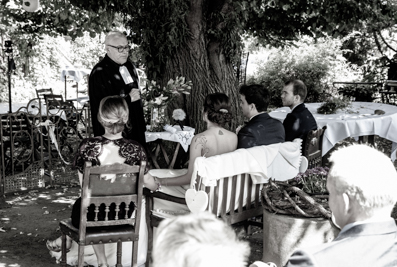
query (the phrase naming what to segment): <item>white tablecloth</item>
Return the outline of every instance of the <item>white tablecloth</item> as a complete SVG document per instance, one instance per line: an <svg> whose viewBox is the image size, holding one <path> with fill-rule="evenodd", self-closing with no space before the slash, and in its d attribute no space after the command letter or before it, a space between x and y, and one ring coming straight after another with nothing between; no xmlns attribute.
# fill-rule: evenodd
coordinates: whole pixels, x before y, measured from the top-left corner
<svg viewBox="0 0 397 267"><path fill-rule="evenodd" d="M92 70L84 69L79 69L72 67L66 67L66 68L61 70L61 81L65 82L65 77L67 76L72 77L74 81L79 82L85 75L89 75L91 71Z"/></svg>
<svg viewBox="0 0 397 267"><path fill-rule="evenodd" d="M315 118L319 128L323 128L326 124L327 128L324 134L323 145L323 156L338 142L348 137L356 137L368 135L377 135L393 142L392 155L393 162L395 160L397 137L397 106L389 105L380 103L360 102L352 102L352 106L345 111L339 111L335 114L326 115L317 113L317 109L322 103L305 103L306 107L308 108ZM269 113L270 116L279 120L283 121L288 113L290 112L290 108L286 107L276 109L275 111ZM382 110L386 113L382 115L375 115L374 110Z"/></svg>
<svg viewBox="0 0 397 267"><path fill-rule="evenodd" d="M172 126L178 130L174 133L172 133L167 131L161 132L145 132L146 142L151 142L160 139L175 142L179 142L185 151L187 152L192 139L193 139L194 135L195 129L187 126L184 126L184 130L182 131L180 127L181 126Z"/></svg>

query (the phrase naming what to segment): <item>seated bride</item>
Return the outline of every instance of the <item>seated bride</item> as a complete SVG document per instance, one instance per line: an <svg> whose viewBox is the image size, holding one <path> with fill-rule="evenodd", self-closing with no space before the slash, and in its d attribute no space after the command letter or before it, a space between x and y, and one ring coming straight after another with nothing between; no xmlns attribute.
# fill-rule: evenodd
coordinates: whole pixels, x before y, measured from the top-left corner
<svg viewBox="0 0 397 267"><path fill-rule="evenodd" d="M190 147L189 165L187 170L151 170L152 176L145 178L145 186L151 190L158 190L166 194L184 198L186 190L190 188L191 179L193 172L194 164L196 157L209 157L234 151L237 147L238 138L236 134L225 129L224 126L232 120L231 107L230 101L228 96L222 93L208 94L204 101L203 120L206 122L207 130L196 135L192 140ZM154 210L189 210L186 206L154 198ZM171 173L179 173L182 171L184 175L174 176ZM170 175L165 178L161 173Z"/></svg>
<svg viewBox="0 0 397 267"><path fill-rule="evenodd" d="M101 165L107 165L117 163L124 163L130 165L139 165L141 161L147 161L147 157L144 149L138 142L126 139L122 137L122 132L128 120L129 113L127 104L124 99L118 96L111 96L103 98L100 103L98 119L105 130L105 135L84 139L81 143L75 157L74 166L77 168L81 186L83 177L83 169L85 161L92 161L92 166ZM112 266L116 264L116 259L117 243L101 244L90 246L85 246L84 255L84 261L86 265L99 266ZM140 228L138 247L138 266L142 265L146 262L147 242L147 230L144 226ZM78 258L78 244L73 241L67 235L66 249L67 247L67 265L73 265L77 264ZM50 254L59 261L61 256L61 237L53 241L47 241L47 247L50 251ZM124 242L122 246L122 262L123 266L131 266L132 242ZM77 228L79 227L80 217L81 197L74 203L71 217L73 225ZM87 220L94 220L94 209L88 208ZM120 206L119 216L124 216L125 212L125 207ZM145 225L145 215L141 216L141 225ZM131 212L135 209L130 206L128 216L132 216ZM142 201L142 214L145 214L143 210L145 206ZM97 217L105 215L100 212ZM111 212L114 217L115 212L110 211ZM151 176L147 174L144 176Z"/></svg>

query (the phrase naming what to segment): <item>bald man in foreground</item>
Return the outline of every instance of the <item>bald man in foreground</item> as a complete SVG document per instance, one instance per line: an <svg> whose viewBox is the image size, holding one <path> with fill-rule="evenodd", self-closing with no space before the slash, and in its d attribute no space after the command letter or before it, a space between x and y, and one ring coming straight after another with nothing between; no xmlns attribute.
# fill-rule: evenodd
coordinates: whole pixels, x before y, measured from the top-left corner
<svg viewBox="0 0 397 267"><path fill-rule="evenodd" d="M94 136L100 136L104 134L104 129L98 121L97 117L100 101L105 97L115 95L123 96L128 104L129 112L129 122L123 135L125 138L134 140L139 142L142 146L146 148L145 134L146 128L146 124L144 118L143 109L140 97L139 82L139 78L135 67L128 59L130 48L126 36L122 33L117 31L113 31L108 33L105 39L105 45L106 55L100 62L96 64L91 72L89 79L89 90L90 104L92 124Z"/></svg>
<svg viewBox="0 0 397 267"><path fill-rule="evenodd" d="M397 266L397 229L395 221L390 215L397 200L397 174L394 165L387 156L373 148L363 145L354 145L336 150L331 156L332 166L327 179L327 186L329 193L329 206L333 213L333 221L341 228L341 232L332 242L310 248L295 251L285 266L317 266L321 267L330 266L341 266L345 267L352 266L374 266L378 267Z"/></svg>

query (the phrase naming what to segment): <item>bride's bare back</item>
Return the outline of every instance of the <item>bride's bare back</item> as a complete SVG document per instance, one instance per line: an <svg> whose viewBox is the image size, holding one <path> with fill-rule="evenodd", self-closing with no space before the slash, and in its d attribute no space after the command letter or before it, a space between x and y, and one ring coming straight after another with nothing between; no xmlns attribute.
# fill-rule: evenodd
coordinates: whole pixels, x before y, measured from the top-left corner
<svg viewBox="0 0 397 267"><path fill-rule="evenodd" d="M237 149L237 143L238 139L236 134L225 129L220 127L213 127L195 136L195 137L192 141L190 149L192 150L196 150L193 157L191 150L191 155L190 159L194 162L194 159L198 156L203 156L208 157L225 153L233 151Z"/></svg>

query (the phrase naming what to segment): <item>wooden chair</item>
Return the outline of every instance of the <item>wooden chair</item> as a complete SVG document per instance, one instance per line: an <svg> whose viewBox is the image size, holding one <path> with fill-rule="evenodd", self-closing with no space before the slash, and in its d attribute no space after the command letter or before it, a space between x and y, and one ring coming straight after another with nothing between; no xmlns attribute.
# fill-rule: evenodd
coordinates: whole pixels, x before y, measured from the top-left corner
<svg viewBox="0 0 397 267"><path fill-rule="evenodd" d="M305 145L305 147L303 151L303 156L307 157L308 163L308 167L309 169L317 167L322 166L322 149L323 139L324 133L327 127L325 125L323 128L315 130L311 130L307 135Z"/></svg>
<svg viewBox="0 0 397 267"><path fill-rule="evenodd" d="M62 234L62 247L61 266L66 267L66 234L79 244L78 267L83 267L84 246L98 244L117 243L117 266L122 266L121 263L122 242L133 241L133 246L131 266L137 267L138 244L140 224L142 198L143 178L146 162L142 161L140 166L131 166L124 164L116 164L91 167L91 162L85 162L83 181L80 220L80 224L78 229L73 226L70 219L64 220L60 222L60 227ZM87 221L87 212L88 208L91 204L95 204L95 221ZM116 215L114 220L108 220L109 207L113 202L116 206ZM128 206L131 201L135 204L135 218L128 218ZM98 220L99 205L106 205L105 211L106 215L104 220ZM119 205L124 202L126 209L124 218L118 218ZM114 182L100 178L104 174L117 174L116 178Z"/></svg>
<svg viewBox="0 0 397 267"><path fill-rule="evenodd" d="M49 94L52 95L53 93L53 92L52 88L44 88L42 89L36 89L36 94L38 99L39 97L39 101L41 101L44 105L45 101L44 96Z"/></svg>
<svg viewBox="0 0 397 267"><path fill-rule="evenodd" d="M60 125L60 128L59 128L62 139L66 139L68 134L78 135L81 139L83 138L77 129L79 121L82 121L82 114L78 112L72 101L64 101L62 95L57 95L51 94L53 95L46 95L44 96L47 108L47 114L50 120ZM61 119L63 115L66 120L66 125ZM67 126L66 130L64 128Z"/></svg>

